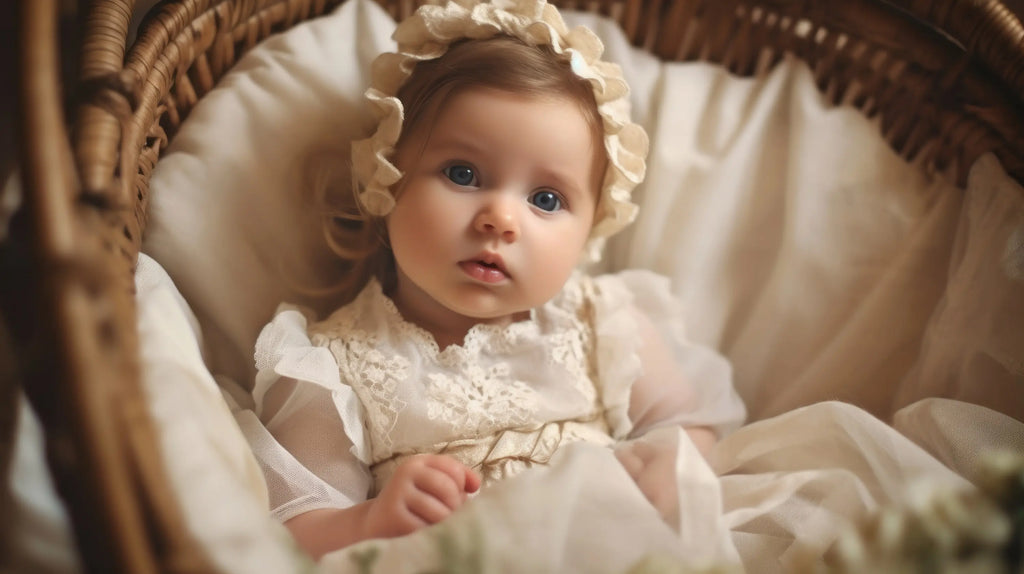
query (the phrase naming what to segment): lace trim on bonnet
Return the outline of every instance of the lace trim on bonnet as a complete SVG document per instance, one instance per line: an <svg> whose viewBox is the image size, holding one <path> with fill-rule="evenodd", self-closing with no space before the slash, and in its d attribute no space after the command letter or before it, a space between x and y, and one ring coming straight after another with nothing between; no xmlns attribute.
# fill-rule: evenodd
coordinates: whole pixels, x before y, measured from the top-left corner
<svg viewBox="0 0 1024 574"><path fill-rule="evenodd" d="M599 199L600 212L594 224L588 244L588 254L591 261L599 260L604 240L632 222L639 208L630 201L632 190L644 178L648 139L643 129L630 121L629 90L618 65L600 60L604 47L599 38L584 26L568 29L557 9L543 0L452 0L444 5L425 5L397 26L392 37L398 45L397 53L383 53L371 65L371 84L366 94L379 123L371 138L353 142L352 153L354 181L362 207L371 215L384 216L394 207L395 199L389 190L403 175L390 161L400 134L404 118L403 106L396 94L412 72L417 62L439 58L453 42L464 39L485 39L501 34L517 38L529 45L549 45L555 53L567 56L574 74L590 81L604 128L604 143L609 162Z"/></svg>

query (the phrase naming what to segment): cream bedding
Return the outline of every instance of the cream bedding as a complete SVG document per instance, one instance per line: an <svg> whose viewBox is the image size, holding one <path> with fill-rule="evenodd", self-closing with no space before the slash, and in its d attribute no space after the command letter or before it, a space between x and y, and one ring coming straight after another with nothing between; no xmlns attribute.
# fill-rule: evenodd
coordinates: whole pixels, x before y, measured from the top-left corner
<svg viewBox="0 0 1024 574"><path fill-rule="evenodd" d="M826 107L804 65L788 60L763 77L743 80L702 63L666 65L629 46L614 24L591 16L567 14L569 23L586 22L606 40L608 57L621 63L632 86L635 117L653 136L648 182L638 191L639 222L611 242L601 269L650 268L668 276L688 311L689 336L728 355L753 422L721 441L709 468L671 431L652 436L672 470L659 485L680 504L673 519L665 522L606 450L580 445L562 453L549 468L534 470L482 494L446 524L405 538L356 546L312 565L296 551L284 529L266 516L266 490L240 430L258 424L247 403L256 335L282 299L329 310L335 302L303 294L297 285L327 282L330 257L321 242L309 201L300 191L308 157L326 150L345 158L347 140L364 133L361 97L369 60L388 46L393 22L370 0L350 0L334 13L271 39L252 51L196 108L152 176L151 221L137 275L145 382L172 480L194 532L225 572L357 571L370 560L378 571L426 571L446 564L483 565L487 571L587 572L664 571L709 560L759 572L788 571L805 554L818 558L846 526L884 504L923 499L937 488L970 488L982 453L1001 448L1024 454L1024 193L991 156L977 161L965 190L896 157L881 138L877 125L853 109ZM890 426L847 402L894 423ZM336 181L348 181L342 163ZM59 524L59 512L43 517Z"/></svg>

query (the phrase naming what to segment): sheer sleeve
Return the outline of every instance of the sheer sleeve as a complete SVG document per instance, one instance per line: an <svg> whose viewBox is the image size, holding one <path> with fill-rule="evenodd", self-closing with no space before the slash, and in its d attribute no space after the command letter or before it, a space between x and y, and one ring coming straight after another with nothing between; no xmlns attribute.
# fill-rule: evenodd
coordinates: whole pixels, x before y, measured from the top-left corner
<svg viewBox="0 0 1024 574"><path fill-rule="evenodd" d="M255 420L240 421L266 478L272 515L281 522L316 508L344 508L365 500L371 487L372 477L365 463L361 413L358 401L351 389L340 381L336 362L328 350L312 344L306 330L307 318L299 308L282 306L273 320L261 333L256 346L257 377L253 392Z"/></svg>
<svg viewBox="0 0 1024 574"><path fill-rule="evenodd" d="M639 436L655 428L672 425L687 427L707 426L721 436L737 428L746 417L746 410L732 383L732 369L728 361L714 350L694 343L685 337L680 306L670 290L668 279L646 271L629 271L603 277L595 279L595 327L597 339L598 369L607 415L616 437L622 438Z"/></svg>

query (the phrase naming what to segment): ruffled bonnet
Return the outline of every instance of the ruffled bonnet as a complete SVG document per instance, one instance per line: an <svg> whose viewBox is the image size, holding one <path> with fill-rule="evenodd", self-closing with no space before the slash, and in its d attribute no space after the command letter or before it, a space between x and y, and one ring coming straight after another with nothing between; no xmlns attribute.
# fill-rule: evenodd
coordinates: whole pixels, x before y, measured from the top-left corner
<svg viewBox="0 0 1024 574"><path fill-rule="evenodd" d="M371 65L371 85L365 94L378 121L377 129L369 138L352 143L353 178L361 205L372 216L385 216L396 204L390 189L403 175L391 161L404 119L403 105L396 95L418 62L440 58L451 44L462 39L484 39L503 34L517 38L529 45L548 45L556 53L566 56L574 73L590 82L604 129L604 145L609 160L598 202L599 210L588 243L589 260L598 261L605 239L624 228L636 217L637 207L631 200L632 189L644 178L648 139L643 129L630 120L629 89L618 65L600 60L604 47L599 38L586 27L568 28L556 8L543 0L450 0L442 5L425 5L398 25L392 37L397 42L397 52L381 54Z"/></svg>

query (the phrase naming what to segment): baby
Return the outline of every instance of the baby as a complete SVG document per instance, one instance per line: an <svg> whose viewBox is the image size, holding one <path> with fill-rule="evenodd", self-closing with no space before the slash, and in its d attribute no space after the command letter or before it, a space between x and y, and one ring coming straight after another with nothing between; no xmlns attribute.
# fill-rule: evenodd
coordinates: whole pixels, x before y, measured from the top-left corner
<svg viewBox="0 0 1024 574"><path fill-rule="evenodd" d="M374 135L353 145L354 194L329 198L326 234L345 267L351 301L318 323L300 309L284 304L258 339L255 399L261 420L286 453L267 445L253 445L266 474L274 513L313 557L370 538L400 536L446 519L485 485L547 462L562 445L583 441L611 447L660 426L682 426L700 453L707 453L720 433L742 421L745 409L732 388L728 363L712 352L684 342L667 281L646 271L589 277L578 269L599 256L604 241L636 217L630 191L642 180L648 138L628 117L628 89L617 66L601 61L601 42L586 28L567 29L556 9L542 1L463 1L423 7L395 30L398 52L381 55L373 64L373 82L367 94L380 119ZM622 464L634 478L654 462L641 450L619 449ZM637 485L653 502L658 496L639 479Z"/></svg>

